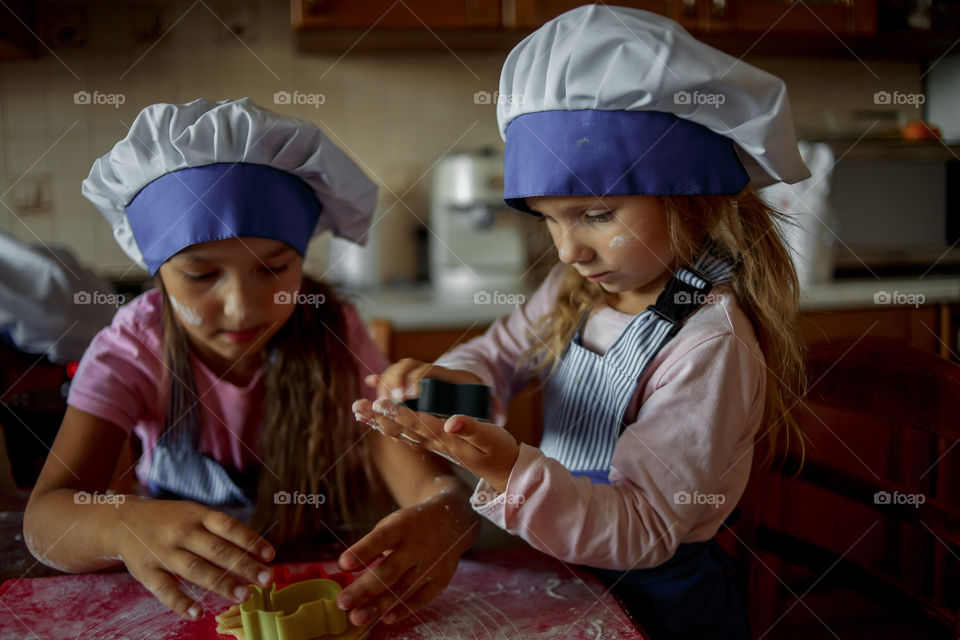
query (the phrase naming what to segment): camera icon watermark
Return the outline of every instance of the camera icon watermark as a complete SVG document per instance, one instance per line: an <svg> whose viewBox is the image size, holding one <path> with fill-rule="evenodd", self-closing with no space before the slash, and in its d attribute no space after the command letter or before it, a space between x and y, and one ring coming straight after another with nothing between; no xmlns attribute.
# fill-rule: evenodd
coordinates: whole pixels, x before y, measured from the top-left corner
<svg viewBox="0 0 960 640"><path fill-rule="evenodd" d="M111 491L104 493L96 492L78 491L74 493L74 503L80 505L110 505L117 507L125 503L126 496L122 494L117 494Z"/></svg>
<svg viewBox="0 0 960 640"><path fill-rule="evenodd" d="M125 297L123 294L111 293L106 293L98 291L86 292L88 291L79 291L74 293L73 300L74 304L81 305L111 305L115 307L119 307L125 303Z"/></svg>
<svg viewBox="0 0 960 640"><path fill-rule="evenodd" d="M925 95L921 93L904 93L897 91L890 92L881 90L874 93L873 102L877 105L888 105L892 106L899 105L908 105L918 107L925 103Z"/></svg>
<svg viewBox="0 0 960 640"><path fill-rule="evenodd" d="M74 93L73 98L74 104L81 105L110 105L117 109L126 102L126 98L124 94L120 93L102 93L98 91L90 92L81 90Z"/></svg>
<svg viewBox="0 0 960 640"><path fill-rule="evenodd" d="M526 297L522 294L501 292L497 291L491 292L483 290L474 293L473 299L475 304L482 305L512 305L518 307L525 303Z"/></svg>
<svg viewBox="0 0 960 640"><path fill-rule="evenodd" d="M314 506L314 508L318 508L326 502L326 498L324 494L314 493L305 493L298 491L289 492L285 491L279 491L274 493L274 504L279 505L305 505Z"/></svg>
<svg viewBox="0 0 960 640"><path fill-rule="evenodd" d="M918 293L906 293L897 291L889 292L882 290L874 293L873 299L875 304L882 305L913 306L917 308L925 303L925 298L924 294Z"/></svg>
<svg viewBox="0 0 960 640"><path fill-rule="evenodd" d="M520 506L525 502L525 498L522 494L510 493L498 494L494 492L484 491L483 490L474 492L473 501L478 505L484 505L492 502L502 496L506 505Z"/></svg>
<svg viewBox="0 0 960 640"><path fill-rule="evenodd" d="M292 292L286 291L277 291L274 296L274 304L287 305L293 304L313 306L317 307L325 303L325 295L321 294L304 294L297 291Z"/></svg>
<svg viewBox="0 0 960 640"><path fill-rule="evenodd" d="M675 505L710 505L717 509L726 502L726 495L719 493L702 493L698 491L689 492L681 490L675 492L673 500Z"/></svg>
<svg viewBox="0 0 960 640"><path fill-rule="evenodd" d="M325 95L321 93L312 94L310 93L304 93L297 91L289 92L280 90L274 93L274 104L279 105L308 105L316 108L325 103Z"/></svg>
<svg viewBox="0 0 960 640"><path fill-rule="evenodd" d="M916 508L925 503L926 499L925 494L919 493L902 493L898 491L889 492L887 491L879 491L874 494L874 504L879 505L905 505L912 506Z"/></svg>
<svg viewBox="0 0 960 640"><path fill-rule="evenodd" d="M475 104L522 104L524 101L524 96L521 94L502 94L497 90L492 93L480 90L474 93L473 100Z"/></svg>
<svg viewBox="0 0 960 640"><path fill-rule="evenodd" d="M674 104L679 105L702 105L711 106L718 108L725 103L726 99L725 95L721 93L714 93L702 92L698 90L691 92L682 90L674 93L673 98Z"/></svg>
<svg viewBox="0 0 960 640"><path fill-rule="evenodd" d="M673 294L673 300L674 304L682 304L686 305L693 304L699 305L716 303L722 300L723 296L714 294L712 291L705 294L698 291L692 292L680 291Z"/></svg>

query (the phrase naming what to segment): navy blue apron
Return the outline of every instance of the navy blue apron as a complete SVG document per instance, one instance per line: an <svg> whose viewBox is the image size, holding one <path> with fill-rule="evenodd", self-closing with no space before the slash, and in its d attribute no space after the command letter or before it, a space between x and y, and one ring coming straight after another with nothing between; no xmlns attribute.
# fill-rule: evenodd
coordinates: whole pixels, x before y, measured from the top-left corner
<svg viewBox="0 0 960 640"><path fill-rule="evenodd" d="M544 383L544 431L540 448L546 455L559 461L575 475L583 475L598 483L606 483L615 446L625 427L624 414L642 374L658 352L680 329L685 319L701 305L715 283L729 280L734 266L720 247L709 240L688 267L679 268L654 304L633 318L605 355L599 355L582 346L582 330L589 314L585 314L556 371ZM744 606L731 574L733 563L714 540L706 542L681 544L672 558L658 567L625 571L614 571L591 568L617 595L642 627L656 640L679 638L741 639L750 637Z"/></svg>

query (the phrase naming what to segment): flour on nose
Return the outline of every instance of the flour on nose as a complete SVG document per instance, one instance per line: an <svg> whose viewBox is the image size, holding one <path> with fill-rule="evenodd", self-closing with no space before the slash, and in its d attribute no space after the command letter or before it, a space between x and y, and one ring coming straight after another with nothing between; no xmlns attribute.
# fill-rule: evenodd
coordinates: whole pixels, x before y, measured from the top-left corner
<svg viewBox="0 0 960 640"><path fill-rule="evenodd" d="M627 235L620 234L615 236L611 239L609 243L609 247L612 248L622 247L626 245L628 241Z"/></svg>
<svg viewBox="0 0 960 640"><path fill-rule="evenodd" d="M172 305L180 315L183 321L194 326L198 326L202 323L202 319L198 313L193 309L184 305L171 295L168 295Z"/></svg>

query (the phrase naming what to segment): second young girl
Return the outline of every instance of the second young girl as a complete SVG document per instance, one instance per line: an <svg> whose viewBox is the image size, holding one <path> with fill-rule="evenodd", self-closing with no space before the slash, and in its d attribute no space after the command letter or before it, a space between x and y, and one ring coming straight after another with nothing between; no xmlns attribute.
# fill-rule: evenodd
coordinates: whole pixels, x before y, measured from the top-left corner
<svg viewBox="0 0 960 640"><path fill-rule="evenodd" d="M358 426L348 403L361 391L360 378L386 366L354 309L325 285L302 274L303 258L310 238L323 230L359 242L368 228L375 201L376 185L314 125L258 108L249 99L151 105L138 115L125 138L95 163L82 191L106 215L123 250L154 277L157 286L118 311L111 326L99 333L83 357L71 387L67 413L26 509L24 527L26 544L40 561L67 572L93 571L121 563L167 607L195 619L202 615L202 598L187 594L182 581L239 602L248 595L247 583L269 584L276 544L324 538L337 544L376 513L377 488L384 485L401 508L388 516L339 558L343 570L358 570L380 558L384 560L342 592L337 602L357 625L367 624L381 614L388 623L405 617L437 595L451 579L461 553L470 545L476 520L464 492L442 461L413 451ZM143 445L135 475L151 496L105 494L125 443L131 436ZM251 505L251 526L222 512L221 505Z"/></svg>
<svg viewBox="0 0 960 640"><path fill-rule="evenodd" d="M453 350L432 364L402 360L375 380L382 398L355 402L355 410L386 433L448 456L482 477L472 500L476 511L546 554L591 568L617 592L653 638L749 638L742 599L728 573L729 559L712 539L741 496L749 476L755 439L759 436L773 450L797 429L786 410L803 392L803 349L796 322L798 292L795 271L774 226L777 215L753 191L775 181L797 182L809 176L797 150L785 87L781 80L700 43L670 19L643 11L591 4L559 16L525 39L508 57L501 76L498 121L506 142L504 176L507 205L544 220L561 260L531 299L480 337ZM422 376L489 385L502 405L535 378L543 384L544 418L539 448L520 443L506 430L461 415L443 420L391 402L413 394Z"/></svg>

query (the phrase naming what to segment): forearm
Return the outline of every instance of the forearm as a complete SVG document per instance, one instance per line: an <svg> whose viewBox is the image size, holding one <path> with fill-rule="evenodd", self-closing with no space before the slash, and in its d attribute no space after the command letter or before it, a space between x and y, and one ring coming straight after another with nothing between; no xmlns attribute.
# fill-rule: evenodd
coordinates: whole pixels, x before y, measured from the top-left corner
<svg viewBox="0 0 960 640"><path fill-rule="evenodd" d="M456 476L448 463L428 453L414 451L403 445L392 442L388 445L400 448L395 452L416 462L408 467L407 483L389 482L387 484L400 485L395 489L391 487L398 504L402 507L421 507L436 504L445 507L437 513L450 517L452 525L458 529L463 528L463 550L467 549L472 542L479 527L481 517L471 508L470 499L473 490Z"/></svg>
<svg viewBox="0 0 960 640"><path fill-rule="evenodd" d="M565 561L611 569L641 568L655 566L670 557L689 526L689 520L669 510L665 504L654 505L644 494L629 487L595 484L583 477L575 477L559 463L544 456L538 449L522 446L515 471L511 475L504 492L494 495L488 483L481 483L474 504L477 511L505 530L526 540L531 546Z"/></svg>
<svg viewBox="0 0 960 640"><path fill-rule="evenodd" d="M96 571L118 564L121 560L118 540L123 528L123 513L128 509L130 502L143 499L136 496L114 495L100 503L93 503L96 498L91 498L90 503L83 502L84 495L68 488L59 488L31 498L24 515L24 540L28 548L37 560L50 567L61 571L78 573ZM108 498L101 493L101 498Z"/></svg>

